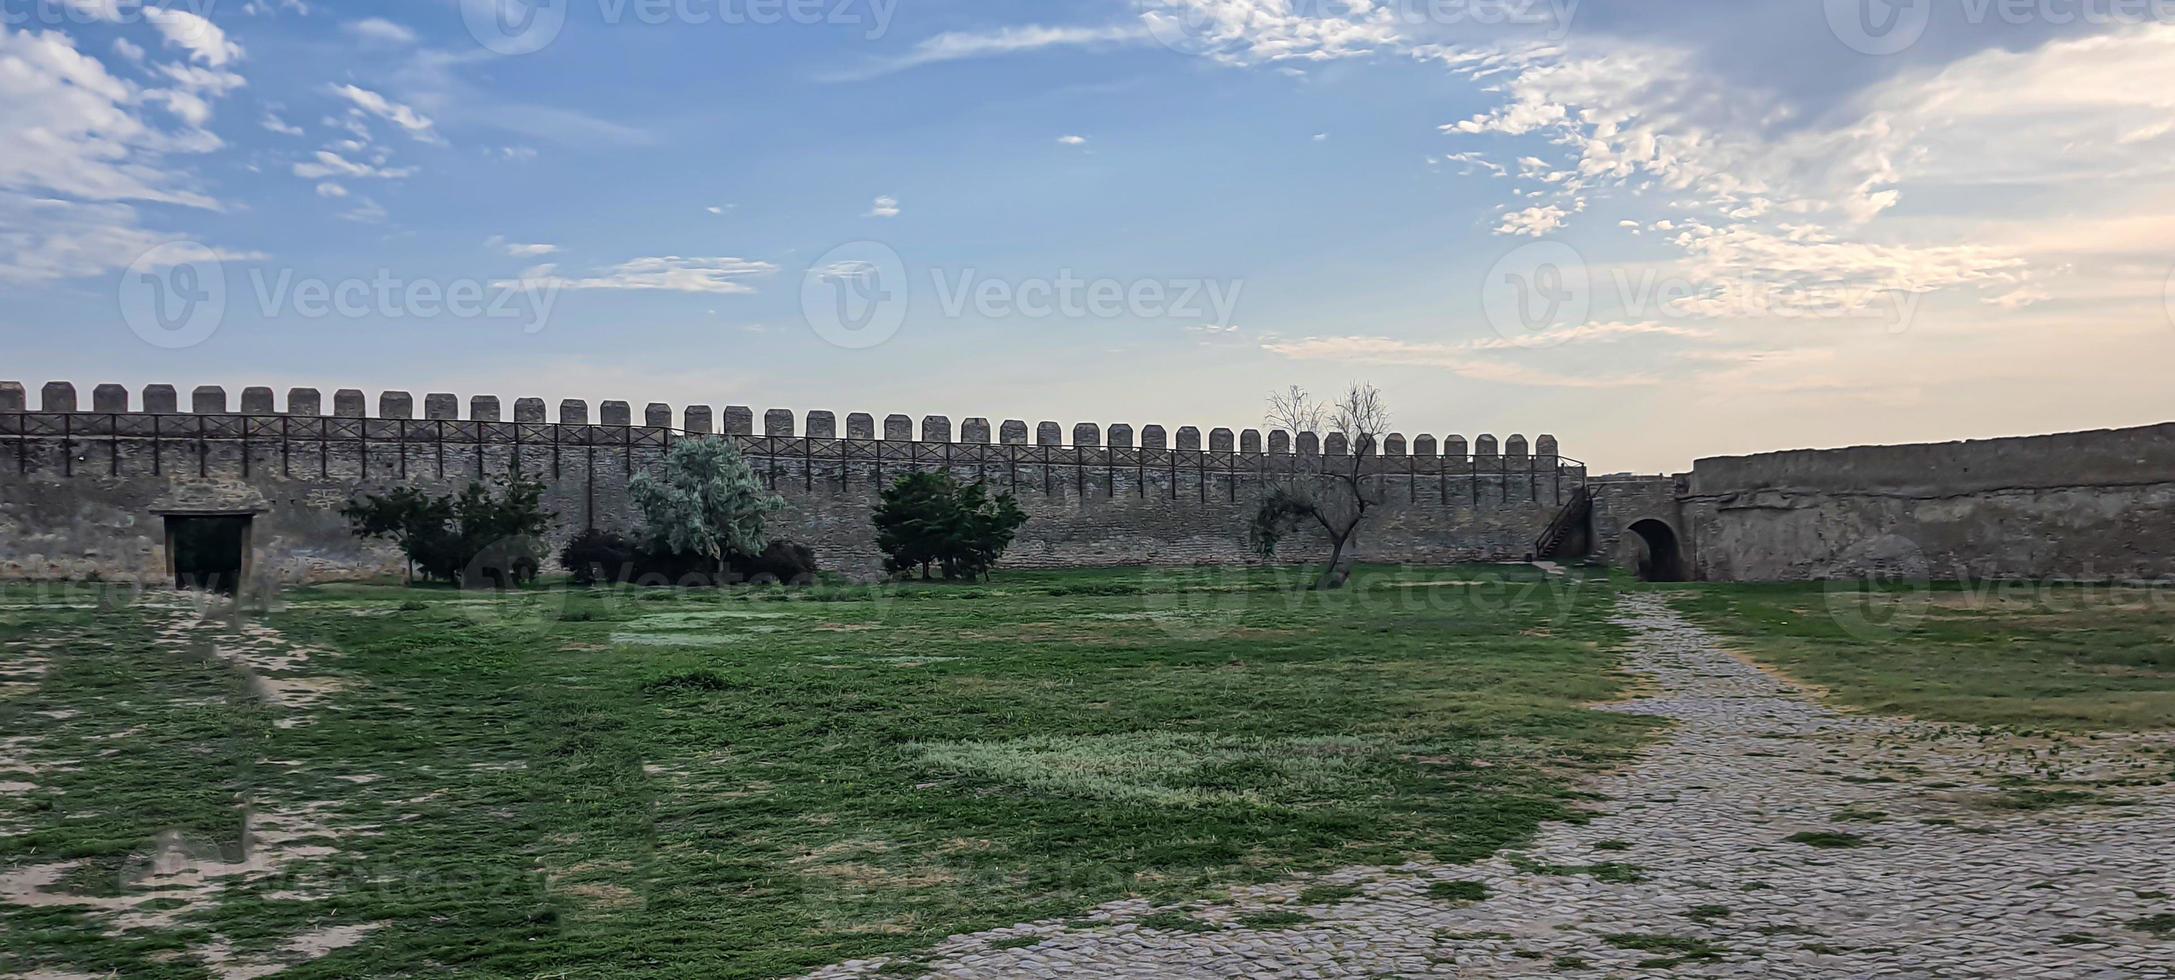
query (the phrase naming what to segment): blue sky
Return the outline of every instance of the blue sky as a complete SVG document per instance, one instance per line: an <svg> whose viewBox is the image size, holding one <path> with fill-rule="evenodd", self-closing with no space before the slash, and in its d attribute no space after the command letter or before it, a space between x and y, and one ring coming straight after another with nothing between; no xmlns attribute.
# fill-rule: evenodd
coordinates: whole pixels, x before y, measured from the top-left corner
<svg viewBox="0 0 2175 980"><path fill-rule="evenodd" d="M1269 390L1375 382L1406 433L1556 433L1569 454L1608 469L1677 470L1704 454L2125 425L2166 420L2175 127L2175 28L2151 4L1852 0L1783 4L1404 0L1073 0L1033 3L711 0L557 0L564 26L511 39L470 26L527 0L396 0L392 2L1 0L0 376L26 381L357 387L724 405L1176 426L1256 425ZM224 286L215 317L177 331L143 317L149 293L209 278ZM884 277L879 332L837 331L833 294ZM472 310L432 301L465 289L483 300ZM1036 301L1068 290L1076 302L1043 316Z"/></svg>

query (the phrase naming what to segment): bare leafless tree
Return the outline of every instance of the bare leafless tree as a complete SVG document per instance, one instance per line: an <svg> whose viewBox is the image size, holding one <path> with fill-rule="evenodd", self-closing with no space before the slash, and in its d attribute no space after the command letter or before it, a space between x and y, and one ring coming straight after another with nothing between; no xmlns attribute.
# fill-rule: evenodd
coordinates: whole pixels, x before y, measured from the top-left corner
<svg viewBox="0 0 2175 980"><path fill-rule="evenodd" d="M1298 528L1313 525L1321 527L1331 546L1330 560L1313 587L1319 590L1339 588L1348 579L1347 556L1370 511L1384 502L1381 476L1368 474L1368 463L1378 450L1389 423L1389 413L1380 391L1371 385L1354 382L1337 400L1317 400L1297 385L1271 396L1265 424L1271 429L1298 433L1330 431L1344 434L1348 444L1347 455L1301 459L1292 471L1275 475L1263 493L1249 527L1249 544L1263 560L1273 558L1280 540Z"/></svg>

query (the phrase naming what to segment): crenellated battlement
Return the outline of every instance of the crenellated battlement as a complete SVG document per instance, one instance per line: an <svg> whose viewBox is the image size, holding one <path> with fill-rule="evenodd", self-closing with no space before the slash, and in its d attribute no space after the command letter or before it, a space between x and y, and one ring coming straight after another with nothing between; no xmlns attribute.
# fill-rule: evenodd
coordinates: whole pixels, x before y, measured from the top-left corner
<svg viewBox="0 0 2175 980"><path fill-rule="evenodd" d="M187 412L181 411L173 385L148 385L131 409L128 388L113 383L95 386L88 410L81 406L73 383L45 382L33 408L21 382L0 382L0 415L203 416L230 419L345 419L472 423L452 433L461 442L513 440L513 430L505 429L499 396L478 394L465 400L453 393L426 393L419 417L410 391L379 392L373 414L367 393L358 389L339 389L333 393L331 416L323 415L323 394L316 388L289 388L282 406L269 386L243 388L236 408L220 385L192 388ZM515 398L511 423L654 430L681 435L721 435L838 440L836 413L819 410L805 413L805 428L797 428L795 410L772 407L758 417L749 406L688 405L676 413L668 403L647 403L637 422L631 401L600 401L593 417L586 399L563 399L552 422L543 398ZM1035 423L1033 445L1045 447L1282 455L1346 456L1353 450L1345 433L1287 433L1215 428L1204 447L1201 429L1183 425L1172 434L1161 424L1139 427L1124 423L1075 422L1069 429L1054 420ZM955 432L949 416L926 415L918 423L906 413L885 416L880 434L870 413L849 413L844 440L970 445L1028 445L1029 422L1007 418L993 429L988 418L967 418ZM1475 436L1470 457L1462 435L1398 434L1383 437L1379 456L1435 459L1538 460L1576 464L1562 457L1554 436L1510 436L1500 444L1492 433ZM86 420L76 434L145 436L161 430L156 423ZM38 436L44 427L18 423L6 434ZM250 428L249 423L229 421L215 427L221 432Z"/></svg>
<svg viewBox="0 0 2175 980"><path fill-rule="evenodd" d="M356 541L338 511L359 492L394 484L452 493L472 481L517 474L539 482L559 541L584 527L633 528L640 518L627 489L634 475L655 471L675 443L690 438L729 438L767 487L787 503L774 532L816 548L829 567L860 574L881 568L867 514L880 492L907 472L944 472L1013 493L1032 518L1006 562L1018 567L1246 562L1246 510L1262 488L1287 475L1359 465L1382 485L1382 526L1362 552L1368 560L1431 561L1520 558L1562 500L1586 482L1583 463L1558 456L1554 439L1476 438L1469 456L1462 436L1390 434L1363 457L1345 434L1200 427L1044 421L852 412L812 411L603 400L520 398L338 389L329 397L313 388L197 388L94 386L87 407L69 382L42 384L33 407L22 384L0 383L0 578L154 575L165 559L159 527L174 515L250 514L262 552L298 581L398 572L400 557L382 544ZM1318 544L1302 536L1289 544L1294 558Z"/></svg>

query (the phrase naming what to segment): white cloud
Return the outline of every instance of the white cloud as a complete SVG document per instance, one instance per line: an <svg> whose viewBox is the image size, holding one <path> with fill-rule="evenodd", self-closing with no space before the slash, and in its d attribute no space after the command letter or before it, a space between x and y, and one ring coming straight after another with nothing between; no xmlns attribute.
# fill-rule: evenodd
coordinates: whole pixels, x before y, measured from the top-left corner
<svg viewBox="0 0 2175 980"><path fill-rule="evenodd" d="M200 93L215 97L222 97L246 85L246 79L232 71L203 68L191 65L171 64L160 64L157 69L159 73L192 93Z"/></svg>
<svg viewBox="0 0 2175 980"><path fill-rule="evenodd" d="M385 222L389 216L387 210L374 200L366 196L360 199L355 207L338 215L344 220L366 224L379 224Z"/></svg>
<svg viewBox="0 0 2175 980"><path fill-rule="evenodd" d="M391 101L379 93L350 84L331 86L331 92L348 100L358 110L388 121L406 131L411 137L424 142L439 142L432 120L406 105Z"/></svg>
<svg viewBox="0 0 2175 980"><path fill-rule="evenodd" d="M509 242L504 236L494 235L485 241L486 247L504 251L507 255L515 257L540 257L556 253L561 249L555 244L538 244Z"/></svg>
<svg viewBox="0 0 2175 980"><path fill-rule="evenodd" d="M1329 134L1325 132L1314 134L1311 138L1313 142L1321 143L1329 140Z"/></svg>
<svg viewBox="0 0 2175 980"><path fill-rule="evenodd" d="M899 202L895 197L887 196L880 196L875 199L870 211L863 216L868 217L889 218L898 216L900 212Z"/></svg>
<svg viewBox="0 0 2175 980"><path fill-rule="evenodd" d="M121 203L82 203L0 192L0 283L28 284L46 280L94 276L127 266L151 250L177 237L139 227L136 209ZM192 258L187 252L165 249L158 254L180 262ZM227 257L213 251L204 248L197 257Z"/></svg>
<svg viewBox="0 0 2175 980"><path fill-rule="evenodd" d="M1086 144L1088 140L1086 137L1077 135L1065 135L1059 137L1057 141L1061 144L1072 146L1078 146Z"/></svg>
<svg viewBox="0 0 2175 980"><path fill-rule="evenodd" d="M1196 52L1219 62L1232 65L1292 61L1317 61L1362 55L1396 46L1401 42L1398 5L1359 0L1333 5L1342 8L1342 15L1310 16L1305 10L1333 6L1281 0L1135 0L1143 23L1154 38L1174 48Z"/></svg>
<svg viewBox="0 0 2175 980"><path fill-rule="evenodd" d="M0 188L92 200L137 200L204 208L218 208L216 201L198 191L171 164L171 155L208 152L221 146L219 139L198 127L205 114L185 95L151 94L109 74L98 60L78 52L67 35L53 31L33 33L0 28L0 146ZM191 125L178 131L154 126L137 113L136 107L149 100L164 104Z"/></svg>
<svg viewBox="0 0 2175 980"><path fill-rule="evenodd" d="M380 17L370 17L342 24L342 30L352 36L367 42L394 45L411 45L418 39L413 30L405 26Z"/></svg>
<svg viewBox="0 0 2175 980"><path fill-rule="evenodd" d="M185 10L148 6L143 8L143 14L161 36L166 46L182 48L188 52L192 61L201 62L214 68L220 68L243 58L244 52L240 45L229 40L219 27L200 15Z"/></svg>
<svg viewBox="0 0 2175 980"><path fill-rule="evenodd" d="M1003 28L992 32L947 32L923 40L906 54L862 68L826 76L828 81L851 81L862 80L926 65L960 60L1008 55L1057 47L1088 47L1149 41L1153 37L1144 25L1124 24L1110 26L1078 27L1024 26Z"/></svg>
<svg viewBox="0 0 2175 980"><path fill-rule="evenodd" d="M1496 229L1497 234L1539 237L1563 226L1569 214L1563 208L1553 205L1537 205L1523 210L1506 214Z"/></svg>
<svg viewBox="0 0 2175 980"><path fill-rule="evenodd" d="M298 126L290 124L273 112L267 111L259 124L266 130L278 134L298 137L304 135L304 131Z"/></svg>
<svg viewBox="0 0 2175 980"><path fill-rule="evenodd" d="M319 197L335 199L349 197L349 191L342 185L328 181L316 184L315 191Z"/></svg>
<svg viewBox="0 0 2175 980"><path fill-rule="evenodd" d="M708 206L704 209L708 214L721 216L725 214L729 211L737 209L738 204L730 204Z"/></svg>
<svg viewBox="0 0 2175 980"><path fill-rule="evenodd" d="M1658 337L1687 340L1703 340L1717 336L1713 330L1651 321L1632 322L1602 322L1555 328L1530 334L1510 337L1485 338L1456 345L1457 350L1522 350L1545 349L1569 345L1615 342L1632 337Z"/></svg>
<svg viewBox="0 0 2175 980"><path fill-rule="evenodd" d="M108 22L117 22L121 19L124 0L63 0L62 6L72 13L94 20ZM125 5L135 6L132 0Z"/></svg>
<svg viewBox="0 0 2175 980"><path fill-rule="evenodd" d="M93 275L128 265L149 248L182 236L141 227L142 214L122 202L135 201L217 210L222 204L201 191L179 159L216 150L224 144L208 130L214 101L243 83L230 72L184 65L163 65L159 74L177 83L174 87L144 86L113 76L99 60L81 53L68 35L59 31L19 31L0 25L0 153L0 277L15 282ZM81 13L101 19L117 19L120 7L112 4L76 4ZM239 56L221 44L204 57ZM118 57L129 59L134 45L114 45Z"/></svg>
<svg viewBox="0 0 2175 980"><path fill-rule="evenodd" d="M498 285L524 288L572 290L584 289L645 290L722 294L742 294L756 291L746 281L774 276L779 268L772 263L731 257L693 258L666 256L634 259L602 270L594 277L570 278L558 274L554 265L546 264L525 271L519 279L504 281Z"/></svg>
<svg viewBox="0 0 2175 980"><path fill-rule="evenodd" d="M1474 354L1471 345L1406 341L1382 336L1333 336L1263 342L1262 350L1295 360L1324 361L1392 367L1424 367L1441 369L1466 379L1530 387L1611 388L1659 384L1657 377L1641 374L1554 373Z"/></svg>
<svg viewBox="0 0 2175 980"><path fill-rule="evenodd" d="M115 53L124 60L132 62L140 63L145 59L147 52L140 46L131 42L125 38L116 38L112 47Z"/></svg>
<svg viewBox="0 0 2175 980"><path fill-rule="evenodd" d="M293 165L292 172L297 177L314 180L331 177L367 179L401 179L411 176L416 172L416 168L384 168L369 164L352 161L330 150L319 150L314 155L314 162L298 162Z"/></svg>

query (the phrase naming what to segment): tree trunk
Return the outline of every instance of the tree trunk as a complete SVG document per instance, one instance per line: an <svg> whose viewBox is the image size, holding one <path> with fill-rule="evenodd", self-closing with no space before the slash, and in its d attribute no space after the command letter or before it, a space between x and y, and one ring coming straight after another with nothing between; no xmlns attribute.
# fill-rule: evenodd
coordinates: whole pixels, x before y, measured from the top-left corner
<svg viewBox="0 0 2175 980"><path fill-rule="evenodd" d="M1342 587L1343 579L1339 573L1343 555L1349 536L1349 532L1345 535L1332 537L1333 548L1328 564L1314 586L1315 591L1327 591Z"/></svg>

